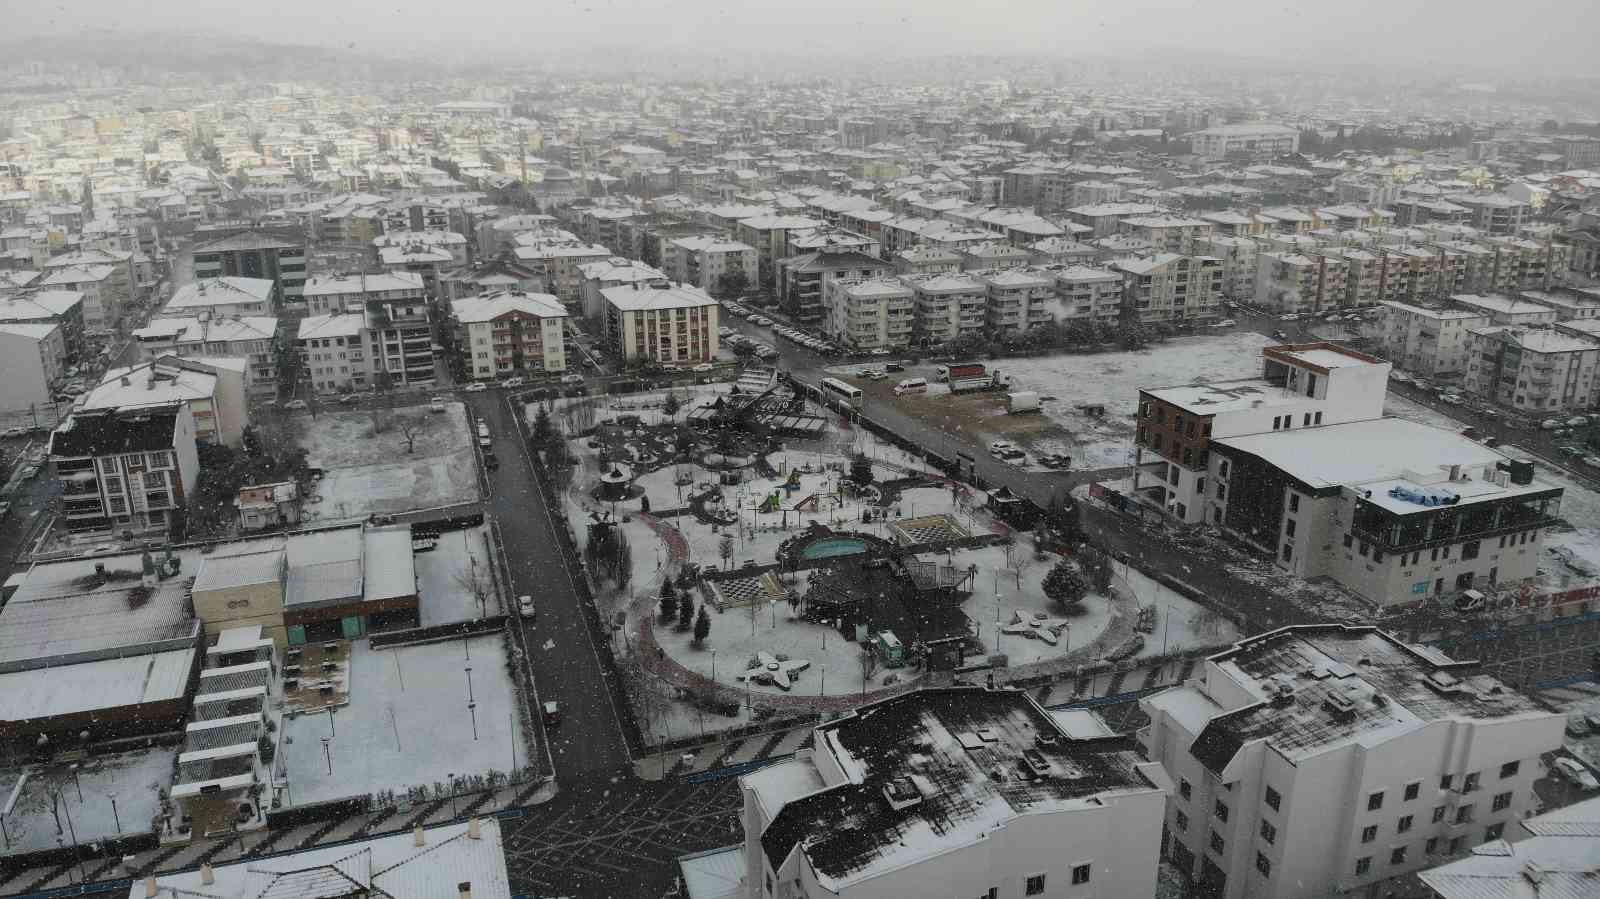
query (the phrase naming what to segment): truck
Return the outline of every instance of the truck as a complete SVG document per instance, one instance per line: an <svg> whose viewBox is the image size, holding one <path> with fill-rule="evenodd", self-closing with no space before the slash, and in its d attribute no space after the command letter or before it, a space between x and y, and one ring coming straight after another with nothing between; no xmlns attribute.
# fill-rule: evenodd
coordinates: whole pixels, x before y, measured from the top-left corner
<svg viewBox="0 0 1600 899"><path fill-rule="evenodd" d="M966 363L952 363L948 365L938 365L935 370L935 380L943 382L953 382L963 379L982 378L986 373L985 364L974 362Z"/></svg>
<svg viewBox="0 0 1600 899"><path fill-rule="evenodd" d="M953 378L949 381L949 391L953 394L981 391L1010 385L1010 377L996 372L975 377Z"/></svg>
<svg viewBox="0 0 1600 899"><path fill-rule="evenodd" d="M1015 391L1007 394L1008 406L1007 410L1009 414L1017 414L1040 411L1040 404L1038 392L1032 391Z"/></svg>

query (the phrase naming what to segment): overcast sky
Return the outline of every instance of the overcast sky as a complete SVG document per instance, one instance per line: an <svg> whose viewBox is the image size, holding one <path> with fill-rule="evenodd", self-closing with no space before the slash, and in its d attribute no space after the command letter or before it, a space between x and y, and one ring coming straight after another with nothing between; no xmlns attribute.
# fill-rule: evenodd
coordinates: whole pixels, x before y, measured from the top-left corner
<svg viewBox="0 0 1600 899"><path fill-rule="evenodd" d="M620 0L280 0L252 3L205 0L47 0L42 3L10 3L5 25L17 35L89 27L176 31L222 31L290 42L345 45L393 51L397 42L419 47L539 52L539 47L655 43L676 48L759 50L769 46L855 53L881 48L893 53L1040 51L1117 53L1170 48L1333 63L1446 62L1498 70L1521 64L1568 71L1594 72L1595 0L1377 0L1002 0L666 0L654 3Z"/></svg>

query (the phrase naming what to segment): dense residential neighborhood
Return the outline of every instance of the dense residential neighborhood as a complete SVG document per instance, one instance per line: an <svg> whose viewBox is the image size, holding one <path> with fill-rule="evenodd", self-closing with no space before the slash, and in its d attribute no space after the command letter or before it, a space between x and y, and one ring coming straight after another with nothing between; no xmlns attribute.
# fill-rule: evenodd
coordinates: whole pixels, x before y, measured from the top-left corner
<svg viewBox="0 0 1600 899"><path fill-rule="evenodd" d="M0 895L333 899L337 897L1243 897L1585 896L1594 878L1600 777L1600 118L1592 76L1399 63L1355 78L1315 60L1172 54L876 53L650 50L395 59L368 46L368 23L328 20L335 44L178 35L155 51L76 24L0 55ZM908 43L962 27L931 7L888 27ZM607 8L585 33L642 16Z"/></svg>

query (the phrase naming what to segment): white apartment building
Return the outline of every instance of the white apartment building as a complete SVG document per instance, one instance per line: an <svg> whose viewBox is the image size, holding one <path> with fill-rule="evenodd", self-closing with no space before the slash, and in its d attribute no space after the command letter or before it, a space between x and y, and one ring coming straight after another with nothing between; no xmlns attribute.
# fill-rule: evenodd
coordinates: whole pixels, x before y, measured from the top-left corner
<svg viewBox="0 0 1600 899"><path fill-rule="evenodd" d="M681 238L667 242L661 266L671 279L697 287L708 292L719 291L723 275L742 274L751 290L756 286L758 271L758 255L755 248L741 242L711 236Z"/></svg>
<svg viewBox="0 0 1600 899"><path fill-rule="evenodd" d="M1258 242L1247 237L1214 234L1208 237L1197 237L1193 242L1193 253L1217 259L1220 263L1222 272L1222 294L1224 298L1236 301L1252 301L1256 295Z"/></svg>
<svg viewBox="0 0 1600 899"><path fill-rule="evenodd" d="M368 300L387 301L422 301L425 297L425 285L421 274L399 271L381 273L341 274L313 277L304 283L302 294L309 314L315 316L348 311L364 311Z"/></svg>
<svg viewBox="0 0 1600 899"><path fill-rule="evenodd" d="M1559 318L1560 312L1551 306L1516 297L1492 294L1486 295L1454 294L1449 297L1450 302L1458 307L1487 316L1491 324L1518 327L1534 327L1554 324Z"/></svg>
<svg viewBox="0 0 1600 899"><path fill-rule="evenodd" d="M184 358L232 358L241 360L245 367L246 385L252 396L271 397L277 392L277 369L274 346L278 320L269 316L216 315L202 308L196 318L155 318L145 327L132 332L133 339L139 348L139 358L146 361L170 354Z"/></svg>
<svg viewBox="0 0 1600 899"><path fill-rule="evenodd" d="M838 345L858 350L867 350L879 348L901 348L909 345L912 336L915 293L909 286L894 278L876 278L863 280L828 279L823 285L823 307L822 328Z"/></svg>
<svg viewBox="0 0 1600 899"><path fill-rule="evenodd" d="M605 333L607 342L618 357L629 363L649 360L665 365L691 365L714 361L719 347L718 323L720 308L718 302L701 289L662 280L608 288L601 292L605 303Z"/></svg>
<svg viewBox="0 0 1600 899"><path fill-rule="evenodd" d="M1470 329L1489 325L1489 316L1470 311L1430 308L1392 301L1380 303L1378 315L1364 329L1376 341L1379 351L1400 369L1429 378L1453 378L1465 375L1469 360Z"/></svg>
<svg viewBox="0 0 1600 899"><path fill-rule="evenodd" d="M269 316L273 314L276 285L274 280L226 276L215 278L202 278L179 287L157 315L161 317L196 317L204 311L215 317L230 316Z"/></svg>
<svg viewBox="0 0 1600 899"><path fill-rule="evenodd" d="M1054 273L1036 269L1018 269L996 271L973 272L971 276L985 286L987 294L987 327L992 334L1018 333L1056 318L1056 298Z"/></svg>
<svg viewBox="0 0 1600 899"><path fill-rule="evenodd" d="M1148 757L1159 761L1177 788L1168 806L1166 857L1200 883L1200 894L1227 899L1250 896L1280 897L1383 896L1404 890L1404 878L1481 843L1499 839L1536 804L1532 783L1541 773L1540 754L1560 747L1565 717L1542 709L1498 680L1475 672L1475 662L1454 662L1435 650L1409 645L1373 627L1317 625L1278 629L1252 638L1209 658L1186 683L1139 700L1151 720L1138 734Z"/></svg>
<svg viewBox="0 0 1600 899"><path fill-rule="evenodd" d="M1419 874L1436 899L1536 899L1547 896L1583 896L1594 890L1595 859L1600 857L1600 797L1594 797L1517 822L1497 840L1487 842L1463 857Z"/></svg>
<svg viewBox="0 0 1600 899"><path fill-rule="evenodd" d="M1222 263L1215 258L1159 253L1151 256L1129 257L1113 261L1108 267L1124 276L1124 305L1133 311L1143 323L1213 318L1219 315L1223 284Z"/></svg>
<svg viewBox="0 0 1600 899"><path fill-rule="evenodd" d="M1148 242L1155 251L1162 252L1188 254L1196 252L1194 248L1195 240L1211 238L1215 225L1207 220L1168 215L1142 215L1123 219L1119 224L1119 232Z"/></svg>
<svg viewBox="0 0 1600 899"><path fill-rule="evenodd" d="M1292 127L1270 123L1258 122L1225 125L1209 128L1189 134L1191 152L1205 160L1220 160L1234 153L1244 154L1254 158L1270 157L1294 153L1298 151L1299 131Z"/></svg>
<svg viewBox="0 0 1600 899"><path fill-rule="evenodd" d="M916 341L928 344L943 343L964 334L981 332L987 326L987 291L985 285L966 274L937 274L939 275L906 276L901 279L915 292L914 331Z"/></svg>
<svg viewBox="0 0 1600 899"><path fill-rule="evenodd" d="M543 273L549 289L565 303L571 304L579 301L583 277L582 267L587 264L612 259L613 253L604 246L564 240L541 241L517 245L514 251L517 260L535 270Z"/></svg>
<svg viewBox="0 0 1600 899"><path fill-rule="evenodd" d="M1315 313L1342 306L1346 299L1347 276L1348 270L1345 261L1339 257L1320 254L1310 255L1282 252L1262 252L1257 255L1255 301L1266 308L1285 313Z"/></svg>
<svg viewBox="0 0 1600 899"><path fill-rule="evenodd" d="M1080 265L1071 265L1053 270L1061 320L1065 321L1074 319L1114 321L1120 316L1123 302L1123 276L1120 272Z"/></svg>
<svg viewBox="0 0 1600 899"><path fill-rule="evenodd" d="M66 364L66 344L62 328L54 323L42 322L0 323L0 354L5 360L5 377L0 379L0 408L11 413L47 406L53 402L53 389L63 380Z"/></svg>
<svg viewBox="0 0 1600 899"><path fill-rule="evenodd" d="M855 899L943 896L1000 899L1153 896L1166 783L1156 764L1142 761L1127 738L1075 736L1062 719L1044 710L1024 692L957 687L921 690L873 703L815 729L813 748L740 779L744 799L743 898L792 899L821 896Z"/></svg>
<svg viewBox="0 0 1600 899"><path fill-rule="evenodd" d="M51 466L63 485L61 512L65 527L72 532L108 531L118 529L152 530L170 527L172 516L185 506L198 476L195 421L188 403L176 402L164 407L111 408L76 411L52 433L50 447Z"/></svg>
<svg viewBox="0 0 1600 899"><path fill-rule="evenodd" d="M373 385L372 376L375 359L368 346L371 340L364 310L359 307L350 311L336 311L330 314L310 315L299 321L295 342L300 351L305 379L313 391L323 394L366 390Z"/></svg>
<svg viewBox="0 0 1600 899"><path fill-rule="evenodd" d="M1567 413L1586 410L1600 397L1600 342L1553 330L1486 326L1467 330L1468 365L1463 385L1468 392L1490 401L1532 415Z"/></svg>
<svg viewBox="0 0 1600 899"><path fill-rule="evenodd" d="M503 291L453 301L451 310L457 329L457 347L464 357L464 369L473 380L486 380L524 373L562 372L566 369L563 332L568 310L555 296L548 294Z"/></svg>
<svg viewBox="0 0 1600 899"><path fill-rule="evenodd" d="M1560 322L1600 320L1600 288L1566 290L1561 292L1550 292L1538 290L1527 290L1520 293L1521 298L1552 308L1558 313Z"/></svg>
<svg viewBox="0 0 1600 899"><path fill-rule="evenodd" d="M116 267L102 264L63 267L49 271L37 285L45 289L77 291L83 294L83 318L85 331L92 334L116 331L122 320L126 298L115 289Z"/></svg>
<svg viewBox="0 0 1600 899"><path fill-rule="evenodd" d="M218 444L234 447L241 446L244 428L248 423L244 372L238 367L214 364L209 360L192 360L165 356L130 366L109 369L83 399L80 408L86 410L116 409L130 414L141 408L164 408L176 403L186 403L193 418L195 439L198 444Z"/></svg>

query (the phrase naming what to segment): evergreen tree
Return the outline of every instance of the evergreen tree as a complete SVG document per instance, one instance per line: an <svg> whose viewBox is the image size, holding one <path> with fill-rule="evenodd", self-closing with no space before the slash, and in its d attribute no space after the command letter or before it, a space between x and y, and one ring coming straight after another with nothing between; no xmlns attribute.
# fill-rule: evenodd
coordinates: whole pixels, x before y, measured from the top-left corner
<svg viewBox="0 0 1600 899"><path fill-rule="evenodd" d="M1089 583L1071 562L1062 560L1048 573L1043 583L1043 592L1064 610L1070 610L1082 601L1089 589Z"/></svg>
<svg viewBox="0 0 1600 899"><path fill-rule="evenodd" d="M699 609L695 620L693 634L694 644L697 648L703 644L710 631L710 620L703 603Z"/></svg>
<svg viewBox="0 0 1600 899"><path fill-rule="evenodd" d="M670 622L676 617L678 609L678 599L670 583L664 580L662 586L659 604L660 614L663 622Z"/></svg>
<svg viewBox="0 0 1600 899"><path fill-rule="evenodd" d="M695 609L695 604L692 597L686 593L681 599L678 612L677 630L681 632L690 630L693 625Z"/></svg>
<svg viewBox="0 0 1600 899"><path fill-rule="evenodd" d="M871 460L863 453L858 452L852 459L850 469L850 477L858 484L871 484L874 477Z"/></svg>

